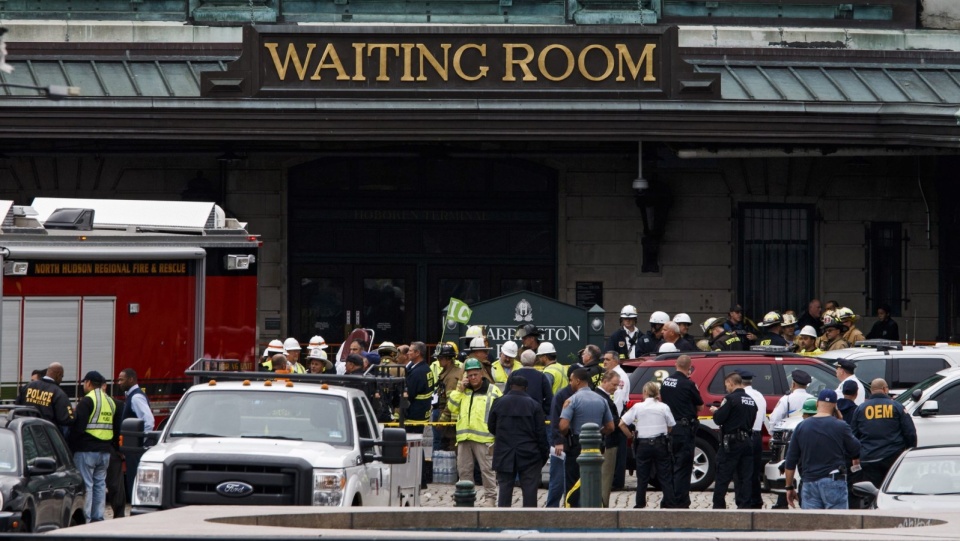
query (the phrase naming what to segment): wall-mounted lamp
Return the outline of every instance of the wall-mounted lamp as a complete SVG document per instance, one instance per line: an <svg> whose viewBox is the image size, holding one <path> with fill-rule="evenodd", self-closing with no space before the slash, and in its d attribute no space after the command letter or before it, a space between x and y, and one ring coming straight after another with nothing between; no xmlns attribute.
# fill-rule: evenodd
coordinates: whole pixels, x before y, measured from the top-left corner
<svg viewBox="0 0 960 541"><path fill-rule="evenodd" d="M129 314L134 315L139 313L140 312L140 308L139 303L129 303L128 306L128 310Z"/></svg>
<svg viewBox="0 0 960 541"><path fill-rule="evenodd" d="M643 147L642 142L638 142L638 177L632 181L632 187L635 193L635 202L641 213L643 229L641 273L656 273L660 271L659 264L659 254L660 244L665 232L669 210L672 205L672 195L668 189L660 183L646 179L643 174Z"/></svg>

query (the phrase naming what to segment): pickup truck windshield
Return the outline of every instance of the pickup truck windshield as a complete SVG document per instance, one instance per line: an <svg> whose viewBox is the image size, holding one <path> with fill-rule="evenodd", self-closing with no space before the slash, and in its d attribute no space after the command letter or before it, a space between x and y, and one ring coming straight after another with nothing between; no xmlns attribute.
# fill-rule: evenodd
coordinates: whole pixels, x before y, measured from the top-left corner
<svg viewBox="0 0 960 541"><path fill-rule="evenodd" d="M202 391L187 394L171 420L167 435L168 439L183 437L237 437L297 440L327 443L335 446L352 447L354 434L348 415L349 410L347 402L342 397L303 393L247 390L229 391L218 390L213 392Z"/></svg>

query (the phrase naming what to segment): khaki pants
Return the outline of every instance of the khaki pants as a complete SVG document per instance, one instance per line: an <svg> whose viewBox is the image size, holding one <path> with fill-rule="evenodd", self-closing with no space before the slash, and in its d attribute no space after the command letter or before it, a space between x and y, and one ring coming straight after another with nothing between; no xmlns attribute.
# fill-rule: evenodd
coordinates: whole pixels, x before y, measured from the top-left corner
<svg viewBox="0 0 960 541"><path fill-rule="evenodd" d="M457 443L457 462L459 481L474 481L474 459L479 464L486 501L485 505L495 505L497 494L497 484L495 474L492 468L492 461L493 443L482 443L468 440Z"/></svg>
<svg viewBox="0 0 960 541"><path fill-rule="evenodd" d="M604 460L602 465L601 474L602 491L601 500L604 507L609 507L609 503L614 474L616 467L617 451L617 447L604 449Z"/></svg>

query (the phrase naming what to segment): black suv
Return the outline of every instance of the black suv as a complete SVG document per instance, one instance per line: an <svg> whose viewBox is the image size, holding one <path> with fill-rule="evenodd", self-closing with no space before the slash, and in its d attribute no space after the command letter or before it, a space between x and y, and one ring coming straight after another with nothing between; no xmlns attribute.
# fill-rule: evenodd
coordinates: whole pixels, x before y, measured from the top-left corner
<svg viewBox="0 0 960 541"><path fill-rule="evenodd" d="M85 522L83 511L85 488L81 474L75 466L64 437L55 425L41 418L38 410L32 407L0 408L0 532L42 532Z"/></svg>

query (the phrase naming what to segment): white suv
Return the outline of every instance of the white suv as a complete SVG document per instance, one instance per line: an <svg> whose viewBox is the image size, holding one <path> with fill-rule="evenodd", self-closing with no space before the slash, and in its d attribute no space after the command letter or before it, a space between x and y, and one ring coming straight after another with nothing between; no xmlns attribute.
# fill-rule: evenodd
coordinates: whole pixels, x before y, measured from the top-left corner
<svg viewBox="0 0 960 541"><path fill-rule="evenodd" d="M881 340L858 341L857 346L823 353L818 358L834 366L838 359L848 359L857 365L856 376L868 386L873 379L882 378L888 382L891 395L895 396L941 370L960 366L960 347L938 344L934 346L904 346L900 342Z"/></svg>

